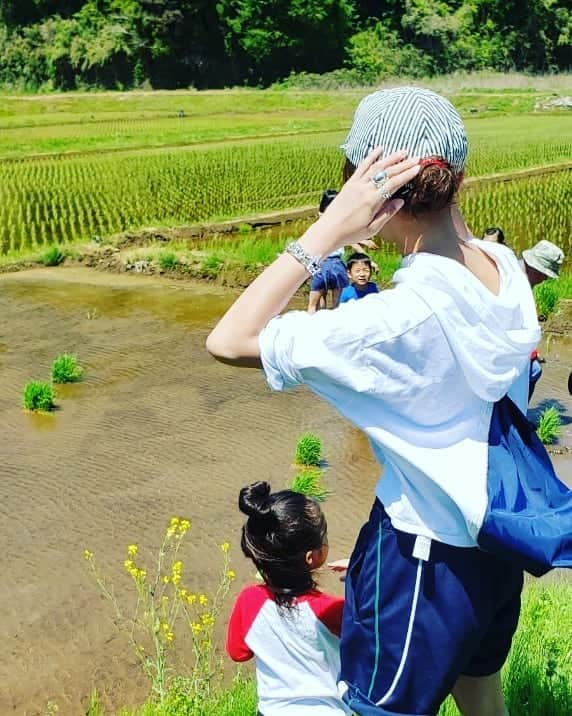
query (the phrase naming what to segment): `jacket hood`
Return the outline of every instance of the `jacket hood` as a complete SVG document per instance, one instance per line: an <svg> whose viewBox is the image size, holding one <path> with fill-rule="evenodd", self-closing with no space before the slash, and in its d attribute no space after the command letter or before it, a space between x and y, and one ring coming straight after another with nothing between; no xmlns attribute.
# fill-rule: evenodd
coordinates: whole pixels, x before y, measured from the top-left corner
<svg viewBox="0 0 572 716"><path fill-rule="evenodd" d="M470 242L491 256L496 263L500 273L500 286L498 295L494 295L462 264L454 260L433 254L423 253L412 254L406 257L393 279L397 289L402 286L414 291L423 299L435 314L472 391L483 400L495 402L502 398L525 369L540 339L540 330L533 295L528 281L513 252L507 247L474 239Z"/></svg>

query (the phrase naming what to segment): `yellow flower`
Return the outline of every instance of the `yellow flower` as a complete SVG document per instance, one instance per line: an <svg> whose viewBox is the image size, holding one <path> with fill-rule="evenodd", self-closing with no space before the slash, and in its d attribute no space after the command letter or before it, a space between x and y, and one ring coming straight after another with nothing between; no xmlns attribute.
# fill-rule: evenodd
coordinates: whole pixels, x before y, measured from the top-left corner
<svg viewBox="0 0 572 716"><path fill-rule="evenodd" d="M227 542L223 542L220 547L223 553L228 553L230 549L230 544Z"/></svg>
<svg viewBox="0 0 572 716"><path fill-rule="evenodd" d="M181 599L185 599L188 593L186 589L183 588L178 591L178 594Z"/></svg>
<svg viewBox="0 0 572 716"><path fill-rule="evenodd" d="M236 573L232 570L228 570L226 574L226 576L229 580L233 581L236 577Z"/></svg>
<svg viewBox="0 0 572 716"><path fill-rule="evenodd" d="M172 642L174 638L174 633L171 631L169 631L164 634L164 637L167 642Z"/></svg>
<svg viewBox="0 0 572 716"><path fill-rule="evenodd" d="M126 559L124 562L124 567L125 567L127 571L129 571L133 568L134 564L133 560L129 559Z"/></svg>
<svg viewBox="0 0 572 716"><path fill-rule="evenodd" d="M164 575L162 580L164 584L168 584L170 581L170 577L166 575Z"/></svg>
<svg viewBox="0 0 572 716"><path fill-rule="evenodd" d="M94 554L93 552L87 549L85 549L84 552L84 558L89 561L90 560L93 558Z"/></svg>
<svg viewBox="0 0 572 716"><path fill-rule="evenodd" d="M199 633L202 631L203 627L201 623L197 622L193 622L191 625L191 628L194 634Z"/></svg>
<svg viewBox="0 0 572 716"><path fill-rule="evenodd" d="M138 551L138 547L136 544L133 544L129 545L127 550L129 556L136 556Z"/></svg>
<svg viewBox="0 0 572 716"><path fill-rule="evenodd" d="M192 605L196 603L197 599L197 598L196 594L190 593L192 594L188 594L186 598L189 605Z"/></svg>
<svg viewBox="0 0 572 716"><path fill-rule="evenodd" d="M184 534L190 529L191 525L191 524L190 520L186 519L181 519L179 525L178 529L180 534Z"/></svg>
<svg viewBox="0 0 572 716"><path fill-rule="evenodd" d="M204 594L200 594L198 600L200 605L203 606L207 605L208 603L208 597Z"/></svg>
<svg viewBox="0 0 572 716"><path fill-rule="evenodd" d="M179 518L175 516L172 516L170 520L170 527L177 527L179 524Z"/></svg>
<svg viewBox="0 0 572 716"><path fill-rule="evenodd" d="M210 626L214 625L215 620L213 616L209 613L205 613L201 615L201 620L202 624L206 626Z"/></svg>

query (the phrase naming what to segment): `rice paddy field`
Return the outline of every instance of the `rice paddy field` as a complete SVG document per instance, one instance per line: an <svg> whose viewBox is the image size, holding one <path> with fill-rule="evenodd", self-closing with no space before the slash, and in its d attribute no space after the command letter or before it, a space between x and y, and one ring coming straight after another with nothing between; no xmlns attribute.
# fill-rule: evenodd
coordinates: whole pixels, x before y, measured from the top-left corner
<svg viewBox="0 0 572 716"><path fill-rule="evenodd" d="M315 204L324 187L339 185L341 158L340 146L361 92L283 92L253 91L71 95L4 97L0 114L0 255L15 256L55 244L73 244L147 226L171 227L241 217ZM572 124L569 110L535 112L535 107L548 96L532 92L488 92L452 94L451 98L465 115L472 148L466 177L472 179L533 168L560 167L562 171L506 182L474 184L463 194L463 206L475 231L489 224L501 224L513 236L523 237L527 244L544 237L570 246L571 217L564 209L571 190ZM541 209L542 220L531 224L529 211Z"/></svg>
<svg viewBox="0 0 572 716"><path fill-rule="evenodd" d="M253 370L238 384L203 351L206 333L232 296L220 287L172 280L177 266L183 274L240 286L272 260L290 238L304 232L308 218L254 231L248 220L263 214L316 206L323 188L339 186L342 160L341 145L362 91L233 90L212 92L154 92L0 96L0 270L27 256L53 266L68 257L120 256L122 276L75 267L1 275L0 303L10 341L1 337L2 378L0 426L7 437L2 459L5 476L3 572L10 575L4 586L8 610L1 634L0 713L152 716L254 716L257 698L249 670L198 710L174 687L164 704L151 697L141 707L150 686L128 649L89 575L79 571L85 547L93 548L105 560L126 604L124 563L116 548L139 533L144 554L164 517L188 505L197 521L197 540L191 544L192 580L213 590L217 584L205 547L240 532L235 493L258 472L280 485L291 463L291 448L302 424L325 435L334 499L329 507L332 542L343 555L353 546L360 513L366 516L378 470L360 435L309 396L286 397L279 410ZM553 97L572 95L572 78L565 76L554 86L507 90L440 85L465 117L471 144L467 180L459 198L468 223L476 235L489 225L502 225L509 245L519 252L544 237L572 252L572 110L543 109ZM527 584L521 625L503 676L507 702L513 716L567 716L572 712L571 583L557 574L554 579ZM45 371L48 357L77 348L87 368L86 383L61 388L61 410L51 416L23 414L19 401L20 383ZM564 338L544 347L549 359L538 405L555 396L566 420L570 411L565 387L571 356ZM149 232L167 241L146 241L145 227L167 229L227 220L236 220L238 232L189 237L183 232ZM379 265L379 282L388 282L400 259L384 244L371 255ZM572 276L569 271L556 285L561 297L572 297ZM124 276L124 271L143 266L168 278ZM236 558L237 586L251 579L250 566ZM113 236L126 230L137 232L133 244ZM569 480L569 455L562 455L559 470ZM459 716L450 699L439 716Z"/></svg>

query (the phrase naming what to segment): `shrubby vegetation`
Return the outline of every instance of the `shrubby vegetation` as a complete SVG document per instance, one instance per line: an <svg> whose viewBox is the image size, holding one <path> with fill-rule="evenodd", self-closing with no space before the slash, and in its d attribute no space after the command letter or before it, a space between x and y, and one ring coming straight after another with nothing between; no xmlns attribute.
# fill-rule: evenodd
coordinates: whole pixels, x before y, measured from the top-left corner
<svg viewBox="0 0 572 716"><path fill-rule="evenodd" d="M0 83L32 89L69 89L90 87L131 88L149 84L156 88L213 87L268 84L296 72L322 73L337 69L353 82L370 83L389 75L415 76L484 69L551 72L570 68L568 51L572 35L572 13L566 0L217 0L63 0L0 0Z"/></svg>

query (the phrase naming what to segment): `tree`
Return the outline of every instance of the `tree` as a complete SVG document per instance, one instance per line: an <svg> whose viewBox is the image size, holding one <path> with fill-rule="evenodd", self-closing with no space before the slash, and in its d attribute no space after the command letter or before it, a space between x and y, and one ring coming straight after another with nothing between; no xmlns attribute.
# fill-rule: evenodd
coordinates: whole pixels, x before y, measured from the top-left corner
<svg viewBox="0 0 572 716"><path fill-rule="evenodd" d="M323 72L341 66L345 45L351 34L355 15L355 5L353 0L219 0L217 8L223 28L227 53L238 60L240 68L252 82L270 82L293 71Z"/></svg>

